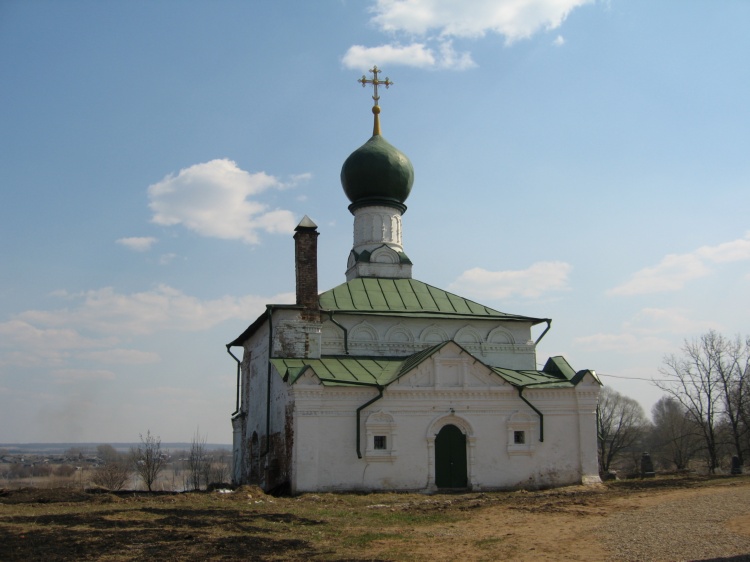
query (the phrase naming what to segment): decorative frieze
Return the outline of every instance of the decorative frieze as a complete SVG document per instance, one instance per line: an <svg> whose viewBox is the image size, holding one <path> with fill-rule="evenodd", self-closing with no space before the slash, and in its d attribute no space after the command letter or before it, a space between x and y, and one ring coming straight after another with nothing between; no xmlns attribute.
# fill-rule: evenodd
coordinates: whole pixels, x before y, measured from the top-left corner
<svg viewBox="0 0 750 562"><path fill-rule="evenodd" d="M382 244L386 244L399 251L403 251L402 242L402 219L400 211L392 207L380 206L366 206L354 210L354 251L359 253L364 250L370 250Z"/></svg>
<svg viewBox="0 0 750 562"><path fill-rule="evenodd" d="M431 324L412 322L408 324L400 322L394 326L389 327L387 323L382 327L363 321L358 324L348 328L348 352L353 353L388 356L411 355L438 343L451 340L455 341L472 354L495 365L503 355L513 355L518 357L517 364L526 368L534 368L535 360L535 347L534 342L514 343L511 333L505 328L497 326L484 335L476 328L467 324L462 325L454 324L451 329ZM343 330L329 322L323 322L322 341L322 354L341 354L345 353ZM385 328L385 333L380 332Z"/></svg>

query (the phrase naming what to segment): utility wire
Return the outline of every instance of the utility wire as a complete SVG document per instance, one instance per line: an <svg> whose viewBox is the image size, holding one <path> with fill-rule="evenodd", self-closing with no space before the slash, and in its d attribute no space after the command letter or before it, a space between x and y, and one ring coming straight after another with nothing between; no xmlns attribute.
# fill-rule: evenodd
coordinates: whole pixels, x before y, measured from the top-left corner
<svg viewBox="0 0 750 562"><path fill-rule="evenodd" d="M640 377L628 376L605 374L596 371L597 376L602 377L616 378L620 379L629 380L641 380L651 382L674 382L674 379L659 379ZM541 368L543 366L540 362L536 365Z"/></svg>
<svg viewBox="0 0 750 562"><path fill-rule="evenodd" d="M626 376L615 375L605 374L597 372L597 376L603 377L616 378L628 380L640 380L652 382L674 382L674 379L657 379L640 377Z"/></svg>

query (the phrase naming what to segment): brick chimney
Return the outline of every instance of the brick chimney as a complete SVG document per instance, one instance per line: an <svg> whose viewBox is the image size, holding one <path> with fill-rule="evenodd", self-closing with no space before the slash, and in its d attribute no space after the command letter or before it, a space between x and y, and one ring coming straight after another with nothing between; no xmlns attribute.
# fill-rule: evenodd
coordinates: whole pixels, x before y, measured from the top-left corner
<svg viewBox="0 0 750 562"><path fill-rule="evenodd" d="M315 322L320 322L320 315L318 301L317 243L318 232L317 226L306 214L296 228L294 237L295 243L296 300L296 304L304 306L303 318L308 321Z"/></svg>

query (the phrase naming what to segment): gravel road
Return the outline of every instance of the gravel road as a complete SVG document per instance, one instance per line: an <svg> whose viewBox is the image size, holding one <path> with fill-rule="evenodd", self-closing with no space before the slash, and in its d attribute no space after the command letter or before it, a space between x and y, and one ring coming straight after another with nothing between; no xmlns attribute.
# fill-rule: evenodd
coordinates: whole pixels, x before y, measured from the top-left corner
<svg viewBox="0 0 750 562"><path fill-rule="evenodd" d="M703 561L750 562L750 534L740 534L729 529L729 520L745 517L745 523L750 522L750 488L739 487L723 490L713 490L709 493L689 498L663 502L658 505L616 513L607 518L607 523L597 530L603 534L605 542L613 553L609 560L626 562L635 561Z"/></svg>

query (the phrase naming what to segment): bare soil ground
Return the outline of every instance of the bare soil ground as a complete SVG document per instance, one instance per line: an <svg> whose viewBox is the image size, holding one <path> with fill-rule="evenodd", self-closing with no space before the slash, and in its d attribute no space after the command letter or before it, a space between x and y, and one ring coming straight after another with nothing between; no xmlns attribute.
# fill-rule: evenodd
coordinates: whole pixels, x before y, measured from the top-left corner
<svg viewBox="0 0 750 562"><path fill-rule="evenodd" d="M0 560L303 560L567 560L590 561L613 560L701 560L750 561L750 476L732 478L666 477L533 492L528 491L429 495L392 493L364 494L313 494L278 498L266 495L256 488L244 487L232 493L95 493L64 489L0 490Z"/></svg>

